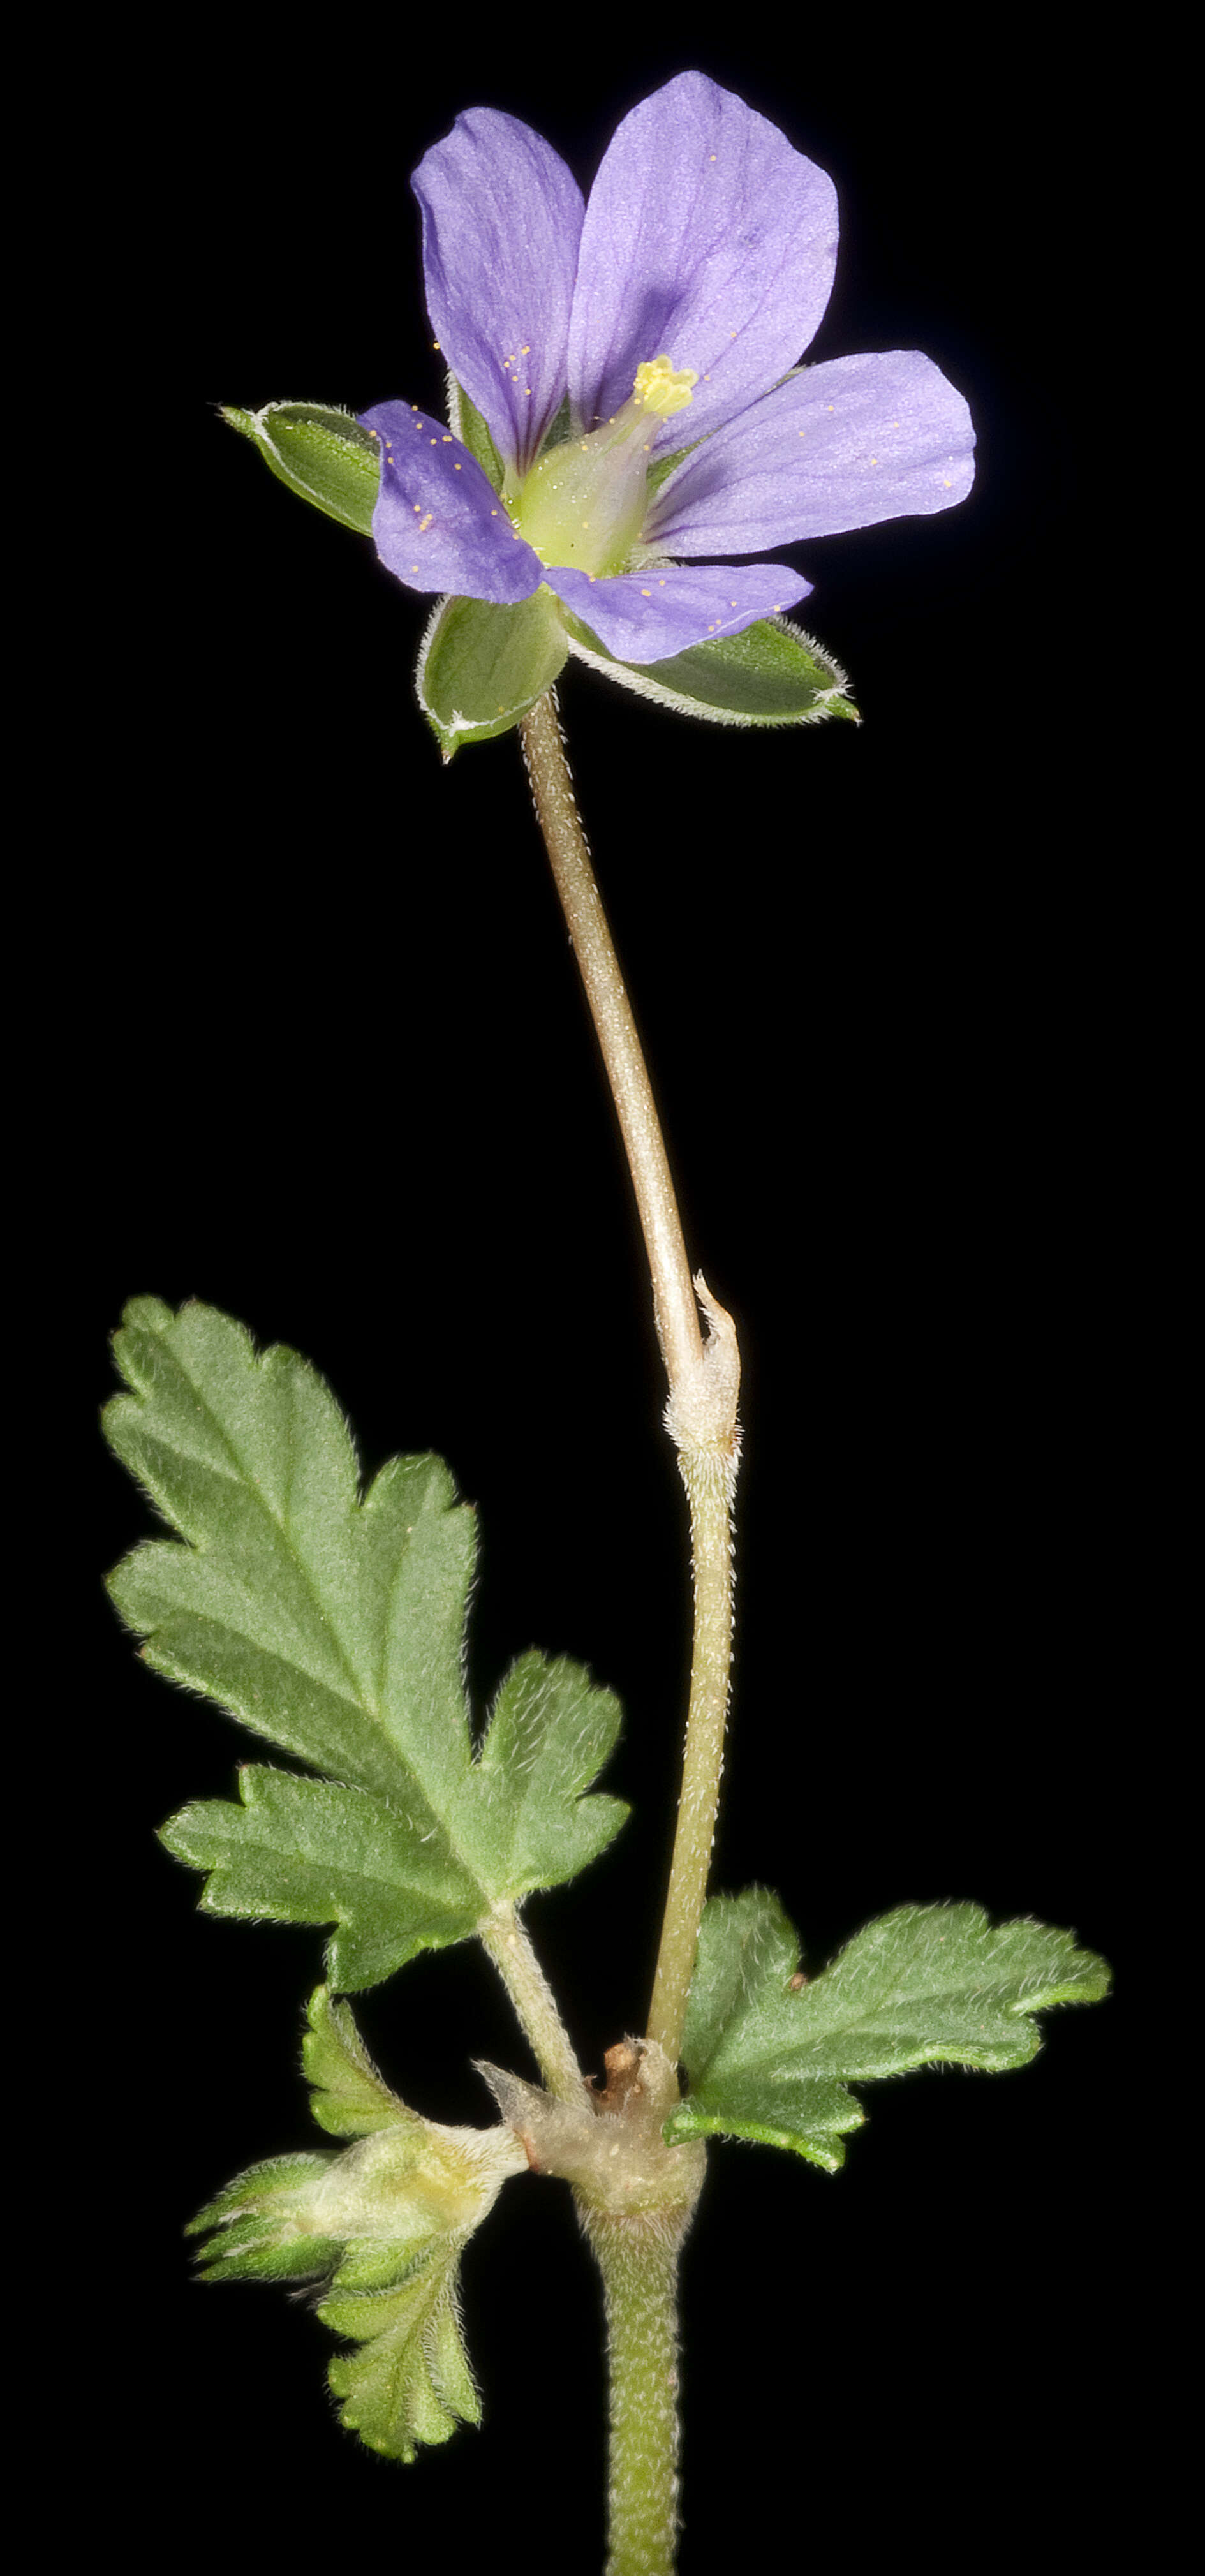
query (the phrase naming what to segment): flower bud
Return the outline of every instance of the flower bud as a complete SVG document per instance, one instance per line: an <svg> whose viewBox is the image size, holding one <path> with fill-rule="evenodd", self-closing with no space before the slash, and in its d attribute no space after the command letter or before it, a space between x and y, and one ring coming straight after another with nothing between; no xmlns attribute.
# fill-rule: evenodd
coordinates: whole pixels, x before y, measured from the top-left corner
<svg viewBox="0 0 1205 2576"><path fill-rule="evenodd" d="M356 2140L346 2149L280 2156L252 2167L200 2211L187 2232L215 2231L202 2261L208 2277L347 2277L350 2263L359 2278L366 2262L380 2277L395 2277L421 2251L455 2240L455 2252L486 2217L506 2176L525 2169L525 2154L508 2125L485 2130L445 2126L416 2114L386 2086L367 2056L349 2011L320 1988L311 2000L305 2054L316 2116L323 2127Z"/></svg>

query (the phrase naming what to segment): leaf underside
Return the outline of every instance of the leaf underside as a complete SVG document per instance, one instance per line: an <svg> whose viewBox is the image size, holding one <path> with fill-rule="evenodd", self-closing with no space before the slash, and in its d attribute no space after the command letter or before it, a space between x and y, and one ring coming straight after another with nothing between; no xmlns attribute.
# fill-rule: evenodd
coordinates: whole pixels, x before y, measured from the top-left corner
<svg viewBox="0 0 1205 2576"><path fill-rule="evenodd" d="M944 2061L989 2072L1020 2066L1037 2053L1042 2039L1030 2015L1060 2003L1096 2001L1108 1991L1111 1976L1103 1960L1076 1947L1073 1934L1021 1919L992 1928L976 1904L902 1906L865 1927L815 1981L798 1979L799 1939L775 1895L753 1890L710 1900L705 1908L683 2046L690 2093L665 2126L670 2141L719 2134L787 2147L832 2172L844 2161L843 2136L866 2116L846 2086Z"/></svg>
<svg viewBox="0 0 1205 2576"><path fill-rule="evenodd" d="M472 1743L463 1674L467 1604L475 1560L475 1521L437 1457L395 1457L361 1496L351 1432L324 1383L300 1356L278 1345L258 1357L244 1327L199 1302L173 1312L146 1297L128 1306L114 1351L131 1393L110 1402L103 1420L111 1444L185 1543L157 1539L134 1549L109 1580L115 1603L156 1671L211 1698L319 1777L252 1762L240 1772L241 1802L207 1801L185 1806L162 1831L169 1850L208 1873L202 1904L212 1912L336 1926L327 1957L331 1986L349 1992L380 1981L421 1950L468 1938L494 1906L571 1877L610 1844L628 1810L611 1796L584 1796L617 1739L619 1704L569 1659L524 1654L505 1677L480 1745Z"/></svg>

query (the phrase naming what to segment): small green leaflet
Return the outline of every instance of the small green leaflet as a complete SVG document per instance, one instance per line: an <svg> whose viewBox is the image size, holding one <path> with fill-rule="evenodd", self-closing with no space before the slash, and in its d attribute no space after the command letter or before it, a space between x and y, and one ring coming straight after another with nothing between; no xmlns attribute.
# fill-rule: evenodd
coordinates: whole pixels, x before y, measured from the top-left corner
<svg viewBox="0 0 1205 2576"><path fill-rule="evenodd" d="M219 2193L186 2225L186 2235L215 2232L199 2257L202 2277L215 2280L310 2281L334 2268L342 2248L339 2239L317 2233L310 2222L314 2195L338 2159L334 2150L279 2155L250 2167Z"/></svg>
<svg viewBox="0 0 1205 2576"><path fill-rule="evenodd" d="M365 2048L349 2006L332 1997L327 1987L319 1987L311 1998L307 2013L308 2026L302 2051L305 2074L311 2089L310 2110L317 2124L331 2135L353 2137L371 2135L395 2124L404 2108L380 2075Z"/></svg>
<svg viewBox="0 0 1205 2576"><path fill-rule="evenodd" d="M109 1442L187 1544L153 1540L132 1551L109 1580L115 1602L155 1669L214 1700L323 1777L249 1763L240 1772L241 1804L213 1800L186 1806L162 1830L168 1849L209 1874L201 1903L212 1912L336 1926L327 1957L331 1985L352 1992L384 1979L418 1952L470 1937L493 1907L571 1877L610 1844L628 1810L612 1796L585 1796L618 1735L620 1707L574 1663L529 1652L506 1675L482 1742L474 1752L462 1673L467 1602L475 1556L474 1515L457 1501L448 1469L435 1457L396 1457L379 1472L361 1502L352 1436L329 1391L307 1362L279 1345L258 1358L245 1328L203 1303L171 1310L147 1297L128 1306L114 1351L131 1393L105 1408Z"/></svg>
<svg viewBox="0 0 1205 2576"><path fill-rule="evenodd" d="M386 2281L379 2258L371 2267L356 2253L346 2256L316 2313L330 2329L362 2344L361 2351L336 2357L327 2369L331 2389L341 2401L341 2421L376 2452L411 2463L419 2444L435 2445L450 2439L458 2419L475 2425L481 2421L481 2402L471 2374L460 2331L456 2276L465 2239L450 2238L397 2268L397 2278Z"/></svg>
<svg viewBox="0 0 1205 2576"><path fill-rule="evenodd" d="M329 2382L342 2403L342 2421L378 2453L412 2462L418 2444L444 2442L460 2420L478 2422L481 2410L458 2327L458 2270L464 2248L509 2174L527 2169L523 2151L505 2124L485 2131L447 2128L424 2120L388 2089L369 2058L349 2010L322 1987L311 1998L304 2055L315 2117L325 2129L357 2141L343 2150L277 2157L249 2169L201 2211L187 2232L210 2235L201 2263L206 2278L320 2282L318 2313L325 2323L363 2348L331 2361Z"/></svg>
<svg viewBox="0 0 1205 2576"><path fill-rule="evenodd" d="M845 2161L841 2134L860 2125L866 2115L845 2087L944 2060L989 2072L1019 2066L1039 2051L1040 2035L1029 2015L1060 2003L1097 2001L1110 1990L1107 1963L1075 1946L1073 1934L1021 1919L991 1928L981 1907L970 1904L901 1907L866 1926L813 1983L797 1980L799 1940L775 1895L753 1889L739 1896L714 1898L705 1907L682 2050L691 2090L664 2128L667 2141L718 2133L786 2147L833 2172Z"/></svg>

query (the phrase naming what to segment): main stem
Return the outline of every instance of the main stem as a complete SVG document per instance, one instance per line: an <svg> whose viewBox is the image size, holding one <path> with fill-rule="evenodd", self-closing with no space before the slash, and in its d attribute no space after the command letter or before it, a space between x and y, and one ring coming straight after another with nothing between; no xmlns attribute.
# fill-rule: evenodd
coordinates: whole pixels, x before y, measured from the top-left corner
<svg viewBox="0 0 1205 2576"><path fill-rule="evenodd" d="M732 1626L731 1510L739 1442L736 1416L739 1370L735 1328L699 1278L693 1283L655 1100L579 817L552 692L522 722L522 740L535 806L615 1101L650 1266L656 1327L669 1381L666 1424L675 1440L692 1519L695 1623L681 1798L647 2034L676 2068L681 2049L717 1812L729 1684ZM676 2284L682 2234L667 2210L654 2223L632 2215L586 2222L604 2280L610 2373L610 2576L672 2576L674 2553L677 2441ZM700 1304L709 1327L706 1344L699 1329Z"/></svg>
<svg viewBox="0 0 1205 2576"><path fill-rule="evenodd" d="M583 2223L602 2275L609 2355L608 2479L609 2511L607 2576L673 2576L677 2522L678 2469L677 2276L683 2230L652 2214L642 2218L590 2216Z"/></svg>
<svg viewBox="0 0 1205 2576"><path fill-rule="evenodd" d="M656 1323L669 1381L667 1424L676 1440L691 1516L695 1593L694 1646L679 1815L648 2030L675 2065L680 2053L717 1810L729 1685L732 1627L731 1507L739 1442L736 1420L739 1362L732 1320L691 1277L673 1183L647 1068L582 830L552 692L523 720L522 739L535 805L615 1101L649 1259ZM696 1292L711 1328L705 1346L700 1333Z"/></svg>
<svg viewBox="0 0 1205 2576"><path fill-rule="evenodd" d="M721 1780L730 1677L733 1616L731 1513L736 1455L683 1447L678 1459L690 1506L694 1586L694 1631L686 1745L670 1880L646 2035L663 2049L672 2065L680 2060L688 1999L709 1872Z"/></svg>

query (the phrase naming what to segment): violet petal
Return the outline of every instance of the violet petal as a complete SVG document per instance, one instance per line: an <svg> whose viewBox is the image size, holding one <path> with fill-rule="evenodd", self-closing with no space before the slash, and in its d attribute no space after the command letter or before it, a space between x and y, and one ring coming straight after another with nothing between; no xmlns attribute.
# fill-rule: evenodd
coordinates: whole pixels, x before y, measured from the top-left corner
<svg viewBox="0 0 1205 2576"><path fill-rule="evenodd" d="M504 507L479 465L442 423L402 401L380 403L361 415L362 424L381 441L381 475L372 532L381 561L409 587L423 592L445 592L510 605L531 596L544 576L537 555L516 533Z"/></svg>
<svg viewBox="0 0 1205 2576"><path fill-rule="evenodd" d="M596 579L575 569L552 567L544 575L550 587L613 655L629 663L653 663L723 635L737 634L757 620L779 612L808 594L812 585L782 564L686 567L666 563L642 572Z"/></svg>
<svg viewBox="0 0 1205 2576"><path fill-rule="evenodd" d="M861 527L900 515L929 515L963 500L974 479L974 431L967 403L930 360L918 352L897 351L853 356L811 367L771 391L685 459L665 481L650 506L644 532L648 541L683 555L752 551Z"/></svg>
<svg viewBox="0 0 1205 2576"><path fill-rule="evenodd" d="M662 423L655 443L663 452L720 425L781 377L811 342L827 304L834 271L838 229L836 190L828 176L795 150L777 128L699 72L686 72L634 108L619 126L604 156L586 208L569 336L569 384L576 426L589 428L617 411L630 395L638 365L663 353L699 377L689 411Z"/></svg>
<svg viewBox="0 0 1205 2576"><path fill-rule="evenodd" d="M423 215L423 253L427 306L443 358L489 426L502 461L526 471L566 392L566 343L584 206L578 186L558 153L525 123L500 111L477 107L459 115L450 134L426 153L411 179Z"/></svg>

